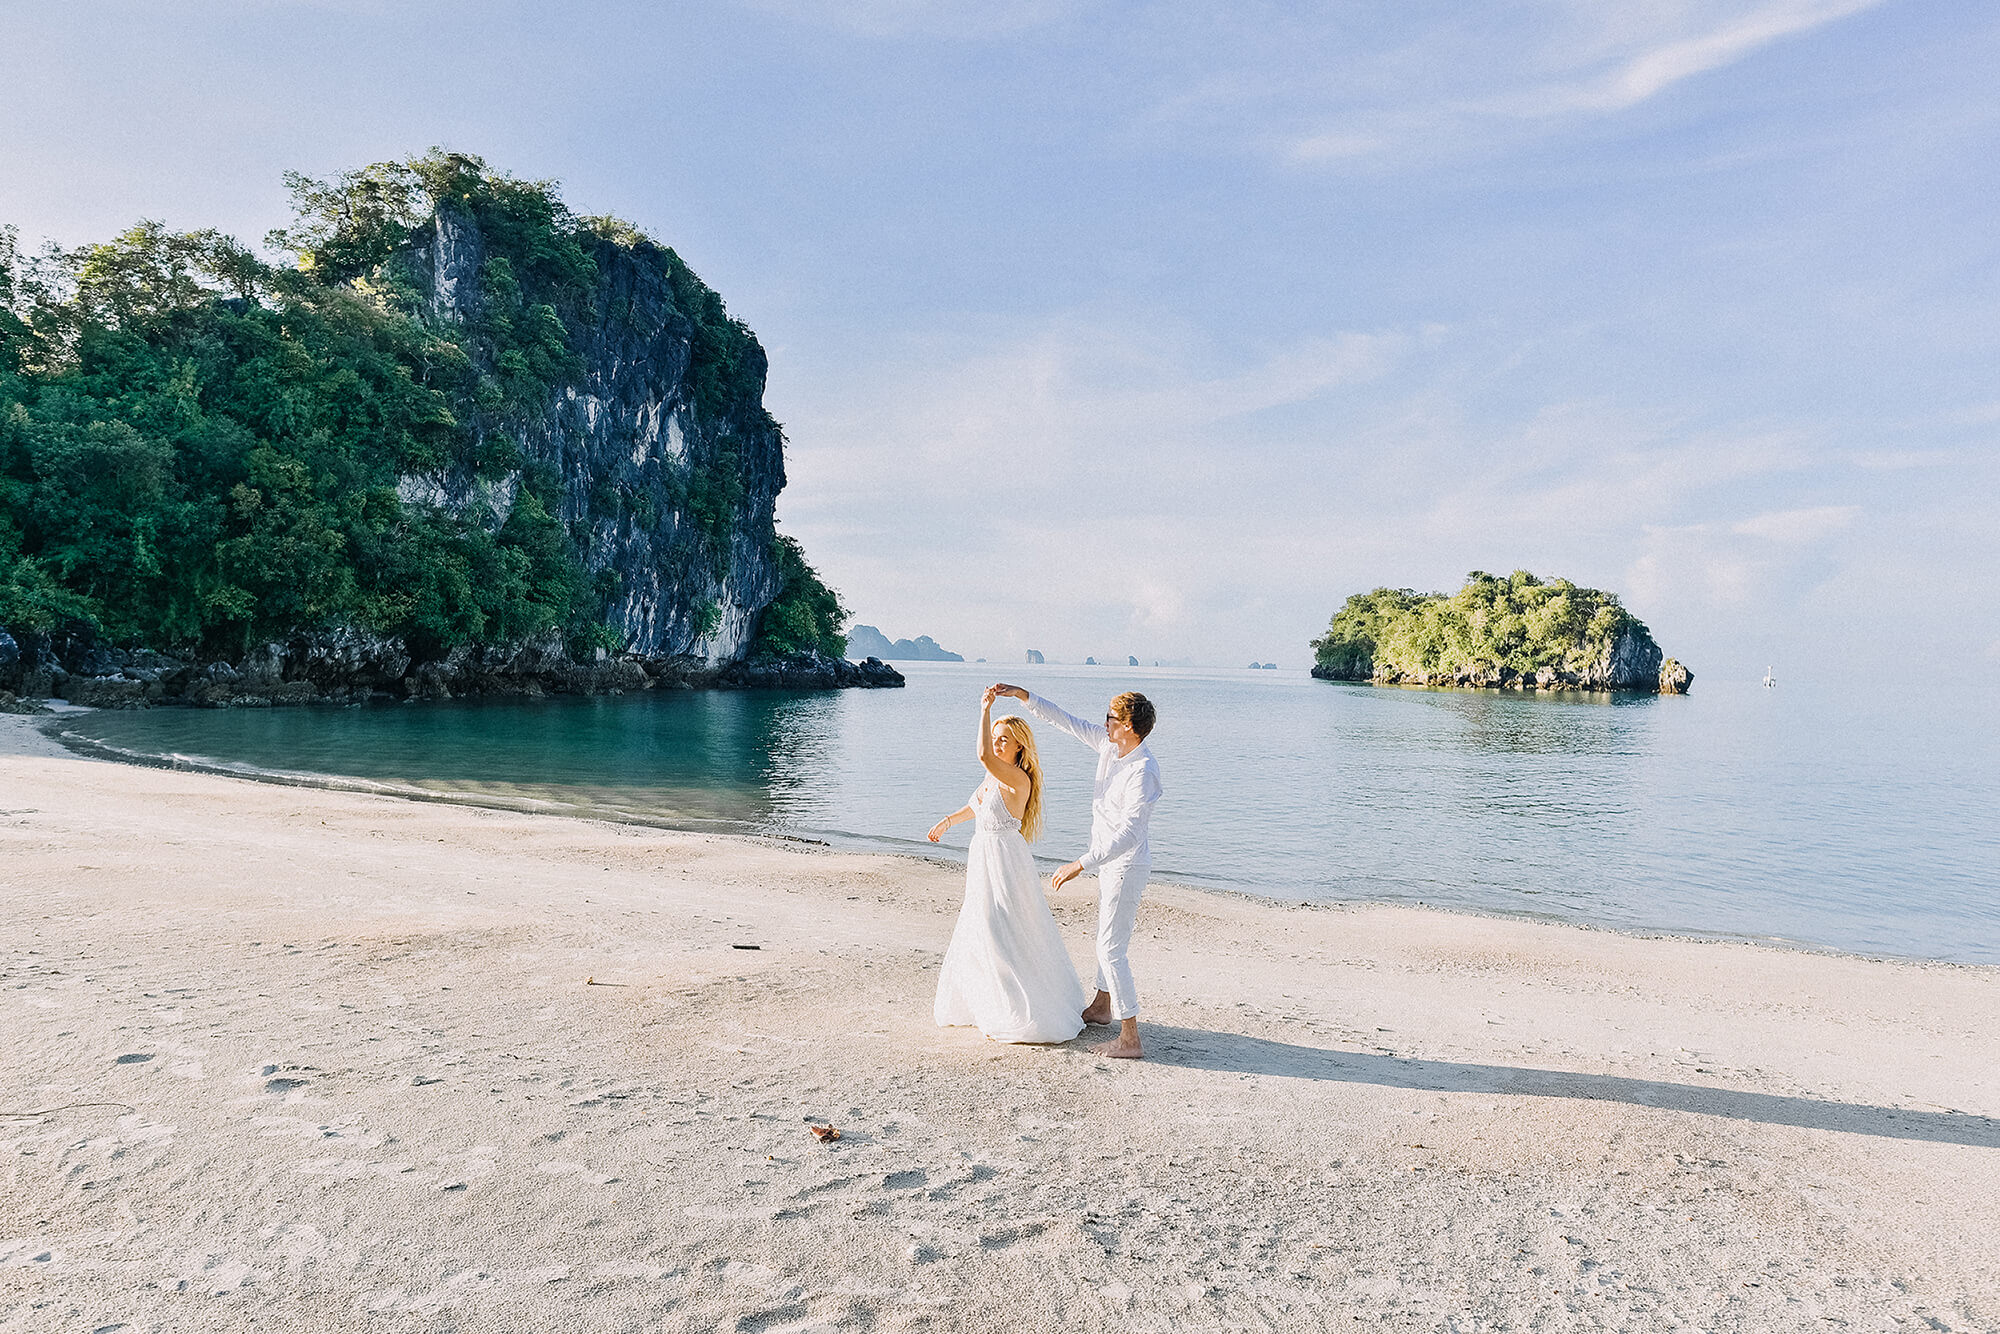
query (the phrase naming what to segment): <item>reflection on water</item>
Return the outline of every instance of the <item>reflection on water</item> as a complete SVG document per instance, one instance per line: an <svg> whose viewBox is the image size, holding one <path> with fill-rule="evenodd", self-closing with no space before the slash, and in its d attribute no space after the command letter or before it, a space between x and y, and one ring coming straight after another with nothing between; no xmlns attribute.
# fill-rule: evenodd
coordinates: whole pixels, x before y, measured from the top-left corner
<svg viewBox="0 0 2000 1334"><path fill-rule="evenodd" d="M1296 673L906 664L907 690L810 693L661 692L615 698L476 702L337 710L158 711L74 716L64 726L113 746L274 770L338 774L489 801L526 802L683 825L798 833L879 847L929 850L921 831L964 800L981 776L972 754L979 691L998 670L1089 717L1118 689L1143 688L1160 709L1154 740L1167 788L1153 830L1156 872L1287 898L1416 901L1621 926L1787 939L1864 951L2000 963L2000 840L1991 817L2000 765L1995 691L1938 697L1761 689L1706 681L1693 697L1574 695L1547 697L1335 685ZM1051 864L1079 854L1087 837L1091 754L1069 738L1040 726L1049 829L1038 849Z"/></svg>

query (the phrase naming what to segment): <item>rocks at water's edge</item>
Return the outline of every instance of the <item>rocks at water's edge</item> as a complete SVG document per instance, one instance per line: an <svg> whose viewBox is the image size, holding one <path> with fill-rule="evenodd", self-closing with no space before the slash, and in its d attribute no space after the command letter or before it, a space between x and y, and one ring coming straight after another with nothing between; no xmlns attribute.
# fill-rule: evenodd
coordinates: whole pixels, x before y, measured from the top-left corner
<svg viewBox="0 0 2000 1334"><path fill-rule="evenodd" d="M876 657L870 656L858 662L818 655L800 655L789 659L755 659L736 663L725 669L714 684L723 688L742 689L803 689L901 687L906 683L900 673Z"/></svg>
<svg viewBox="0 0 2000 1334"><path fill-rule="evenodd" d="M873 657L859 664L808 653L785 658L753 658L717 665L697 653L654 657L624 654L576 660L556 634L500 645L465 646L433 659L416 660L403 640L353 630L319 631L260 646L235 661L187 661L147 649L123 650L99 640L86 626L79 624L49 635L0 633L15 650L0 672L0 711L25 711L7 706L15 695L31 698L59 697L82 706L131 709L166 703L214 707L266 707L293 704L358 704L373 699L444 699L472 695L525 696L610 694L658 688L801 689L900 687L902 675Z"/></svg>
<svg viewBox="0 0 2000 1334"><path fill-rule="evenodd" d="M1042 652L1032 649L1026 650L1026 662L1029 664L1041 664L1045 661Z"/></svg>

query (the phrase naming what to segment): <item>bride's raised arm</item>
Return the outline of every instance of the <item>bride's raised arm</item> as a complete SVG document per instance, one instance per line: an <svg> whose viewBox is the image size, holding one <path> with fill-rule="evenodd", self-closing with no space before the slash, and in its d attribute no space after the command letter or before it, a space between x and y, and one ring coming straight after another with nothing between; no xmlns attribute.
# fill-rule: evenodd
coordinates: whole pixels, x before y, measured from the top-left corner
<svg viewBox="0 0 2000 1334"><path fill-rule="evenodd" d="M976 753L977 757L987 772L1012 794L1018 795L1024 792L1032 780L1016 765L1001 760L995 751L993 741L992 707L1000 689L994 685L983 692Z"/></svg>

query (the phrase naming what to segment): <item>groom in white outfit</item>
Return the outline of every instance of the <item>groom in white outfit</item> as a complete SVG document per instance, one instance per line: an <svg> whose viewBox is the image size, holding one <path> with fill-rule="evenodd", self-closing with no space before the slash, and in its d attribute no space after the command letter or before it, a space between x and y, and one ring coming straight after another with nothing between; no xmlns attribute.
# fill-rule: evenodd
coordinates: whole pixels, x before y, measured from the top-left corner
<svg viewBox="0 0 2000 1334"><path fill-rule="evenodd" d="M1158 763L1144 743L1155 722L1155 707L1141 694L1129 691L1111 699L1104 725L1087 722L1020 687L1000 683L999 694L1023 701L1033 716L1070 734L1097 751L1090 844L1084 855L1054 872L1050 888L1057 890L1086 870L1099 877L1100 901L1097 941L1096 995L1081 1016L1089 1024L1119 1023L1118 1038L1094 1048L1100 1055L1133 1060L1143 1056L1137 1022L1138 998L1128 959L1129 941L1150 867L1148 832L1151 813L1162 792Z"/></svg>

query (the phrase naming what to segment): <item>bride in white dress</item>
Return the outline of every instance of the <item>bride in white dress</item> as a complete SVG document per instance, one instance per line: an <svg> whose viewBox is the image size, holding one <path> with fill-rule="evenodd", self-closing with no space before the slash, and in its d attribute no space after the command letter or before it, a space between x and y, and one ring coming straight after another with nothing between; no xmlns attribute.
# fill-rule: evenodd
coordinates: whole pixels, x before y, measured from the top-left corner
<svg viewBox="0 0 2000 1334"><path fill-rule="evenodd" d="M1040 768L1033 733L1021 717L990 718L996 691L988 688L982 699L978 756L989 775L963 807L932 826L927 838L936 843L948 829L969 820L975 824L968 852L965 898L941 970L933 1015L940 1026L976 1025L987 1038L1011 1043L1060 1043L1080 1033L1085 997L1049 907L1027 842L1041 832Z"/></svg>

